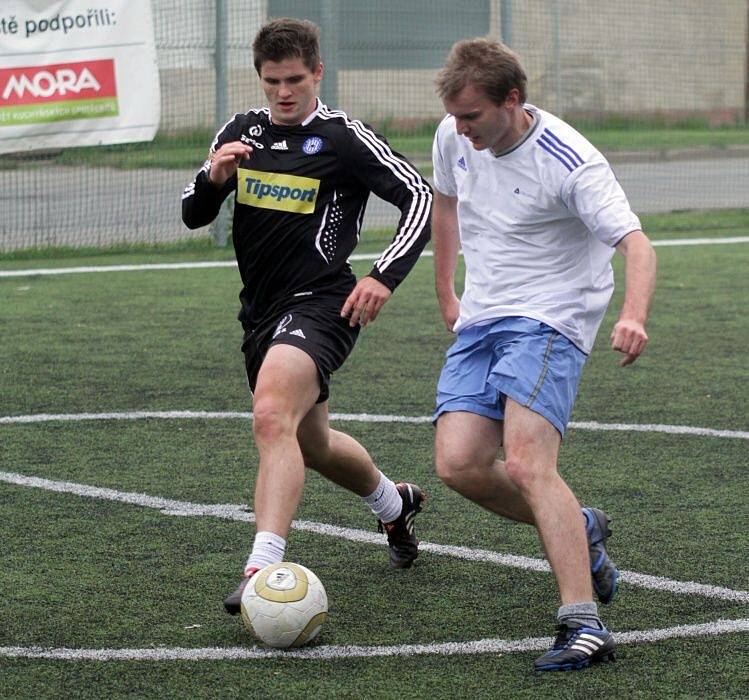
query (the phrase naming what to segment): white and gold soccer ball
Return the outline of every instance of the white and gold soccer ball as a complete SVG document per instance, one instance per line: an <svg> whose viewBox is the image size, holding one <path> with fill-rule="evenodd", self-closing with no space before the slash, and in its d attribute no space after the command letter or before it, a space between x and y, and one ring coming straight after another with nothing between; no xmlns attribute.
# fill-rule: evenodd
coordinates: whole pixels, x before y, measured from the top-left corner
<svg viewBox="0 0 749 700"><path fill-rule="evenodd" d="M283 562L264 567L253 575L244 589L241 600L241 613L245 626L259 640L272 647L285 648L302 646L317 636L327 615L328 605L327 594L319 578L310 570L296 563Z"/></svg>

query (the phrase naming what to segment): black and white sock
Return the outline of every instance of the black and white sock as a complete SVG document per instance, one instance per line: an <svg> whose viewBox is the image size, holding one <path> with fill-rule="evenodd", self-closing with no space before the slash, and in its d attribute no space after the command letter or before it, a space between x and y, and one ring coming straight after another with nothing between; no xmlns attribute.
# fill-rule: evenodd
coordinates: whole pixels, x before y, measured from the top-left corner
<svg viewBox="0 0 749 700"><path fill-rule="evenodd" d="M364 502L369 506L376 517L384 523L388 523L397 519L401 513L403 505L403 501L393 481L380 472L380 481L374 492L368 496L363 497Z"/></svg>

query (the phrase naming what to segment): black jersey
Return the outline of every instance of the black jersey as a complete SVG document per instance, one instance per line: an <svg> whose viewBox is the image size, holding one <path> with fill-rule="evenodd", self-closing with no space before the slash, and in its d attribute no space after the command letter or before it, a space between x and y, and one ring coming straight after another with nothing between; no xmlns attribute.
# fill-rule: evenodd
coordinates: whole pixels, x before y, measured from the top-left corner
<svg viewBox="0 0 749 700"><path fill-rule="evenodd" d="M224 199L235 190L235 202L232 237L242 281L240 321L249 329L304 297L315 295L345 299L357 282L347 261L359 239L366 204L370 191L398 207L402 211L394 239L374 264L369 274L392 290L405 278L430 238L431 187L405 158L391 149L385 140L360 121L350 119L344 112L331 110L318 101L316 110L301 125L289 126L273 124L267 108L236 115L220 130L211 147L211 154L226 142L241 141L253 147L252 155L238 164L237 173L219 190L208 180L210 158L184 192L182 199L183 220L190 229L206 225L215 218Z"/></svg>

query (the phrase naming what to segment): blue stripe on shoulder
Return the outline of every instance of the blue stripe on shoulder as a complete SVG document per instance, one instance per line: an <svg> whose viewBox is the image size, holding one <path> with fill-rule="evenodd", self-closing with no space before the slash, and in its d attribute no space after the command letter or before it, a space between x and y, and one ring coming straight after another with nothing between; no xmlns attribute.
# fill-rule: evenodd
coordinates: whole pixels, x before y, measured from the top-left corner
<svg viewBox="0 0 749 700"><path fill-rule="evenodd" d="M544 134L546 135L556 144L558 148L571 156L573 162L576 162L576 166L582 165L584 162L578 153L570 146L557 137L556 135L547 128L544 128Z"/></svg>
<svg viewBox="0 0 749 700"><path fill-rule="evenodd" d="M564 165L565 168L571 173L575 168L567 159L566 157L561 155L551 147L548 143L548 139L545 140L544 135L535 142L542 148Z"/></svg>

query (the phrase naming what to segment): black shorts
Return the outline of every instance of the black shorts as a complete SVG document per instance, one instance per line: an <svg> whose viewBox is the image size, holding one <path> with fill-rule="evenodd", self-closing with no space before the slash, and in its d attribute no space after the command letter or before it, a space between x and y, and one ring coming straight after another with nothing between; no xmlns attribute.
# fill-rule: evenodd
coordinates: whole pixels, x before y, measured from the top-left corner
<svg viewBox="0 0 749 700"><path fill-rule="evenodd" d="M304 351L313 359L317 367L321 390L316 403L322 403L328 399L330 377L343 363L353 348L360 330L359 326L350 327L348 320L341 317L339 313L345 299L325 303L318 300L302 301L278 316L270 318L251 331L246 331L241 348L245 356L245 365L250 389L254 393L260 367L270 347L279 344L291 345Z"/></svg>

